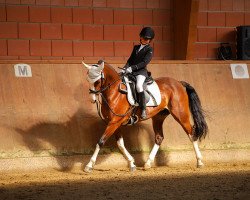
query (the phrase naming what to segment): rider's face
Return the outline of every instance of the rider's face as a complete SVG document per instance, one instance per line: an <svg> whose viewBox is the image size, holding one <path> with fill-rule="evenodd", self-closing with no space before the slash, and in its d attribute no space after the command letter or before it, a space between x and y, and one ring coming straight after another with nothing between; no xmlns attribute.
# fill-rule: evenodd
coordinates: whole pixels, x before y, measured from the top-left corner
<svg viewBox="0 0 250 200"><path fill-rule="evenodd" d="M146 39L142 37L140 37L140 43L143 45L149 44L150 43L150 39Z"/></svg>

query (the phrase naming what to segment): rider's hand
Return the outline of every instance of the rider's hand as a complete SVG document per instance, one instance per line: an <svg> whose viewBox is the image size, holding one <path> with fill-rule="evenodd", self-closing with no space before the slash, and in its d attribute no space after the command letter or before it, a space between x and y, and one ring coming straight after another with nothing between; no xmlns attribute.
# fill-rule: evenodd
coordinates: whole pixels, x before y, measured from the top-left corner
<svg viewBox="0 0 250 200"><path fill-rule="evenodd" d="M132 69L133 68L129 67L125 69L126 71L126 73L132 73Z"/></svg>

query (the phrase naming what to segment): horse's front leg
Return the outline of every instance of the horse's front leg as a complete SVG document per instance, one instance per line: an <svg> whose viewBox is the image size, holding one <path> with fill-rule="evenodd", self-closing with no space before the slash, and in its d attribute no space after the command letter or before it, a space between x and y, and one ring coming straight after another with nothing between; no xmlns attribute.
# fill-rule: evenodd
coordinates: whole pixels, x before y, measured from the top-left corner
<svg viewBox="0 0 250 200"><path fill-rule="evenodd" d="M130 171L132 172L136 170L136 165L134 163L134 159L131 155L127 150L125 147L123 137L121 136L116 138L117 140L117 144L119 148L125 157L126 159L129 163Z"/></svg>
<svg viewBox="0 0 250 200"><path fill-rule="evenodd" d="M162 126L165 119L169 114L169 112L164 110L165 111L162 111L152 118L154 133L155 131L155 142L154 146L149 155L149 157L144 166L144 169L150 169L152 164L154 161L156 155L163 140L164 139L163 130Z"/></svg>
<svg viewBox="0 0 250 200"><path fill-rule="evenodd" d="M93 169L99 152L101 148L105 143L110 136L114 133L117 128L121 126L121 122L114 123L112 120L108 125L107 128L106 128L104 133L99 141L96 146L96 148L88 164L85 166L84 171L87 172L91 172Z"/></svg>

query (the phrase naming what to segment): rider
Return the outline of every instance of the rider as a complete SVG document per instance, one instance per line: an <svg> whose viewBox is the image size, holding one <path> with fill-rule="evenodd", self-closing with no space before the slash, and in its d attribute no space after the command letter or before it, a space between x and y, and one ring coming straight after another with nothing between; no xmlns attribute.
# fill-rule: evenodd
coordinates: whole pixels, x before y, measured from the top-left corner
<svg viewBox="0 0 250 200"><path fill-rule="evenodd" d="M125 66L124 66L126 73L132 73L136 78L136 89L138 93L139 97L139 105L142 111L141 113L141 117L142 119L146 119L147 118L145 96L143 88L143 84L146 79L149 75L148 76L147 65L151 61L153 54L153 49L150 45L150 43L154 38L155 34L153 29L150 27L144 27L141 31L139 35L140 37L140 43L139 45L135 45L131 54Z"/></svg>

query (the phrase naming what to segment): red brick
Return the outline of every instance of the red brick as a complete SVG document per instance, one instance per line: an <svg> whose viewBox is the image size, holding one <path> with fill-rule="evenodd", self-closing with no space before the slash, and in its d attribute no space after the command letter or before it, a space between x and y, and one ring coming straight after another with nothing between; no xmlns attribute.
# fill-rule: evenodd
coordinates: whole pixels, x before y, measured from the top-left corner
<svg viewBox="0 0 250 200"><path fill-rule="evenodd" d="M235 27L237 26L244 25L244 13L242 12L227 12L226 15L226 26L231 26Z"/></svg>
<svg viewBox="0 0 250 200"><path fill-rule="evenodd" d="M73 44L73 52L74 56L93 56L93 42L87 41L74 41Z"/></svg>
<svg viewBox="0 0 250 200"><path fill-rule="evenodd" d="M30 55L33 56L51 56L51 41L49 40L31 40L30 43Z"/></svg>
<svg viewBox="0 0 250 200"><path fill-rule="evenodd" d="M195 55L196 59L205 58L207 58L207 43L196 43L195 47L196 45L195 51L196 49Z"/></svg>
<svg viewBox="0 0 250 200"><path fill-rule="evenodd" d="M42 56L42 60L62 60L63 58L64 57L58 56Z"/></svg>
<svg viewBox="0 0 250 200"><path fill-rule="evenodd" d="M225 26L225 21L226 21L225 17L225 13L223 12L208 12L208 26L217 26L215 27L221 26Z"/></svg>
<svg viewBox="0 0 250 200"><path fill-rule="evenodd" d="M244 5L245 1L243 0L233 0L233 10L236 11L244 11L244 9L245 3Z"/></svg>
<svg viewBox="0 0 250 200"><path fill-rule="evenodd" d="M67 7L51 7L51 18L52 22L58 22L67 23L71 23L72 21L72 9Z"/></svg>
<svg viewBox="0 0 250 200"><path fill-rule="evenodd" d="M8 40L8 55L13 56L28 56L29 54L29 40Z"/></svg>
<svg viewBox="0 0 250 200"><path fill-rule="evenodd" d="M0 56L6 56L7 54L7 41L5 40L0 40Z"/></svg>
<svg viewBox="0 0 250 200"><path fill-rule="evenodd" d="M18 60L18 56L0 56L0 60Z"/></svg>
<svg viewBox="0 0 250 200"><path fill-rule="evenodd" d="M163 10L159 10L155 9L157 10L153 10L153 24L156 25L167 25L171 24L171 12L169 11Z"/></svg>
<svg viewBox="0 0 250 200"><path fill-rule="evenodd" d="M94 42L94 56L114 56L114 47L113 42L105 42L101 41L99 42Z"/></svg>
<svg viewBox="0 0 250 200"><path fill-rule="evenodd" d="M31 6L29 7L30 15L30 22L50 22L51 15L50 11L50 7L48 7L42 6L44 7L38 6Z"/></svg>
<svg viewBox="0 0 250 200"><path fill-rule="evenodd" d="M208 2L208 10L213 11L220 11L221 7L220 6L220 1L218 0L207 0Z"/></svg>
<svg viewBox="0 0 250 200"><path fill-rule="evenodd" d="M41 57L39 56L19 56L19 60L41 60Z"/></svg>
<svg viewBox="0 0 250 200"><path fill-rule="evenodd" d="M147 0L136 0L135 2L134 0L133 7L136 8L147 8Z"/></svg>
<svg viewBox="0 0 250 200"><path fill-rule="evenodd" d="M70 56L66 56L66 58L64 55L63 60L79 60L77 61L82 60L83 60L83 57Z"/></svg>
<svg viewBox="0 0 250 200"><path fill-rule="evenodd" d="M64 0L51 0L51 5L54 6L64 6Z"/></svg>
<svg viewBox="0 0 250 200"><path fill-rule="evenodd" d="M81 40L83 35L82 30L82 25L80 24L63 24L63 39L68 39L77 40L77 39Z"/></svg>
<svg viewBox="0 0 250 200"><path fill-rule="evenodd" d="M155 39L153 40L158 41L164 40L163 39L163 30L162 26L152 26L153 29L155 33Z"/></svg>
<svg viewBox="0 0 250 200"><path fill-rule="evenodd" d="M6 4L20 4L20 0L6 0Z"/></svg>
<svg viewBox="0 0 250 200"><path fill-rule="evenodd" d="M236 32L234 28L217 28L217 41L220 42L235 42L236 40Z"/></svg>
<svg viewBox="0 0 250 200"><path fill-rule="evenodd" d="M148 9L149 10L145 9L142 9L144 10L134 10L134 24L143 24L141 25L148 24L152 24L153 20L153 17L152 10Z"/></svg>
<svg viewBox="0 0 250 200"><path fill-rule="evenodd" d="M128 26L124 26L124 40L128 40L133 41L133 40L135 41L139 41L139 34L141 30L144 27L142 26L138 26L130 25L126 25Z"/></svg>
<svg viewBox="0 0 250 200"><path fill-rule="evenodd" d="M173 29L169 27L163 27L163 40L166 41L172 41L173 39Z"/></svg>
<svg viewBox="0 0 250 200"><path fill-rule="evenodd" d="M17 38L18 34L17 29L17 23L13 22L0 22L0 38Z"/></svg>
<svg viewBox="0 0 250 200"><path fill-rule="evenodd" d="M50 0L36 0L36 5L50 5Z"/></svg>
<svg viewBox="0 0 250 200"><path fill-rule="evenodd" d="M215 42L216 40L216 28L198 28L198 41L201 42Z"/></svg>
<svg viewBox="0 0 250 200"><path fill-rule="evenodd" d="M29 17L28 12L29 14L28 10L28 6L23 6L19 5L21 6L16 5L10 6L10 5L6 7L7 13L7 21L23 22L27 22Z"/></svg>
<svg viewBox="0 0 250 200"><path fill-rule="evenodd" d="M120 6L120 1L118 0L107 0L107 7L112 8L119 8Z"/></svg>
<svg viewBox="0 0 250 200"><path fill-rule="evenodd" d="M250 1L248 0L249 1L245 1L245 11L250 11Z"/></svg>
<svg viewBox="0 0 250 200"><path fill-rule="evenodd" d="M199 0L199 11L207 11L208 9L208 5L207 1L209 0Z"/></svg>
<svg viewBox="0 0 250 200"><path fill-rule="evenodd" d="M37 0L21 0L21 4L34 5L35 5L36 1Z"/></svg>
<svg viewBox="0 0 250 200"><path fill-rule="evenodd" d="M162 9L172 9L172 6L171 1L173 0L160 0L159 3L159 7Z"/></svg>
<svg viewBox="0 0 250 200"><path fill-rule="evenodd" d="M218 55L218 50L219 44L208 44L207 49L207 57L211 59L217 59Z"/></svg>
<svg viewBox="0 0 250 200"><path fill-rule="evenodd" d="M172 51L173 53L172 45L170 43L166 42L154 42L154 52L153 56L155 57L159 57L170 58L172 57Z"/></svg>
<svg viewBox="0 0 250 200"><path fill-rule="evenodd" d="M78 5L78 0L65 0L65 6L78 6L79 4Z"/></svg>
<svg viewBox="0 0 250 200"><path fill-rule="evenodd" d="M106 7L106 0L93 0L93 7Z"/></svg>
<svg viewBox="0 0 250 200"><path fill-rule="evenodd" d="M244 13L245 15L245 25L249 25L250 23L250 13L246 12Z"/></svg>
<svg viewBox="0 0 250 200"><path fill-rule="evenodd" d="M114 10L114 24L133 24L133 10L127 10L129 9L123 10L125 9L120 10L121 9L117 10Z"/></svg>
<svg viewBox="0 0 250 200"><path fill-rule="evenodd" d="M113 10L109 9L95 9L94 12L94 23L97 24L113 24Z"/></svg>
<svg viewBox="0 0 250 200"><path fill-rule="evenodd" d="M123 40L123 26L121 25L105 25L104 28L104 40Z"/></svg>
<svg viewBox="0 0 250 200"><path fill-rule="evenodd" d="M206 12L199 12L198 17L198 26L207 26L208 22L208 15L207 17L208 13Z"/></svg>
<svg viewBox="0 0 250 200"><path fill-rule="evenodd" d="M40 38L40 25L36 23L20 23L19 26L19 38L36 39Z"/></svg>
<svg viewBox="0 0 250 200"><path fill-rule="evenodd" d="M103 40L103 26L101 25L84 25L84 30L83 28L84 32L83 34L84 36L84 40Z"/></svg>
<svg viewBox="0 0 250 200"><path fill-rule="evenodd" d="M92 0L79 0L79 6L92 7L93 5Z"/></svg>
<svg viewBox="0 0 250 200"><path fill-rule="evenodd" d="M44 39L61 39L62 37L62 35L61 24L50 24L44 23L46 24L41 24L41 38Z"/></svg>
<svg viewBox="0 0 250 200"><path fill-rule="evenodd" d="M133 8L133 0L120 0L120 7L123 8Z"/></svg>
<svg viewBox="0 0 250 200"><path fill-rule="evenodd" d="M159 8L160 4L159 0L147 0L147 8Z"/></svg>
<svg viewBox="0 0 250 200"><path fill-rule="evenodd" d="M118 56L125 56L129 57L132 51L133 47L133 42L125 42L121 41L121 42L119 41L118 43L118 41L114 43L115 53L116 58Z"/></svg>
<svg viewBox="0 0 250 200"><path fill-rule="evenodd" d="M73 22L76 23L91 24L92 24L93 20L92 21L93 15L92 13L93 13L92 9L86 8L73 8Z"/></svg>
<svg viewBox="0 0 250 200"><path fill-rule="evenodd" d="M233 0L221 0L221 11L232 11L233 9Z"/></svg>
<svg viewBox="0 0 250 200"><path fill-rule="evenodd" d="M56 41L52 41L52 56L73 56L73 52L72 43L71 41L67 41L55 40Z"/></svg>
<svg viewBox="0 0 250 200"><path fill-rule="evenodd" d="M5 6L0 6L0 21L6 21L6 10Z"/></svg>

